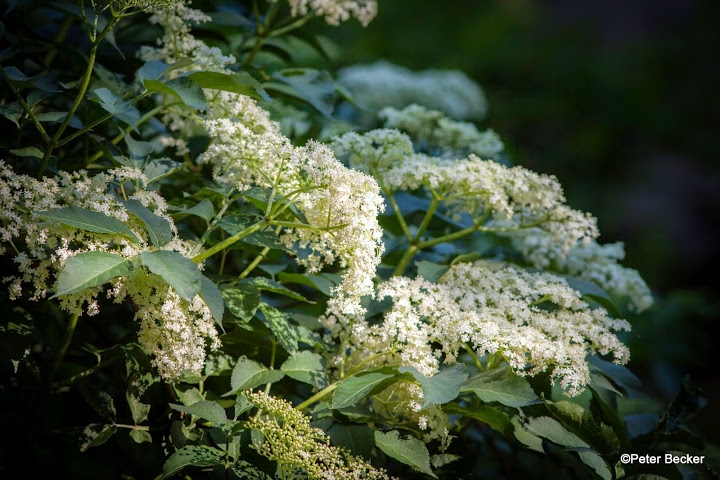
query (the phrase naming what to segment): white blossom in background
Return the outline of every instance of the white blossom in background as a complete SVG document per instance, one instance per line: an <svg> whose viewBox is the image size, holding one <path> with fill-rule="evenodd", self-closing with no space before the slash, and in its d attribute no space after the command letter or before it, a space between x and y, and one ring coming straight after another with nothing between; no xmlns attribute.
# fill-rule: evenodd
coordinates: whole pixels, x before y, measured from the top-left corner
<svg viewBox="0 0 720 480"><path fill-rule="evenodd" d="M487 112L487 102L482 88L461 71L434 69L415 71L382 60L374 63L354 65L338 70L338 81L349 90L355 100L368 111L356 112L360 124L367 127L377 126L377 113L385 107L392 107L400 109L412 104L418 104L433 110L437 110L456 120L478 121L484 118Z"/></svg>
<svg viewBox="0 0 720 480"><path fill-rule="evenodd" d="M137 256L143 251L154 249L140 220L128 213L119 196L124 192L170 224L173 239L161 249L179 252L188 258L194 245L179 238L172 218L166 213L166 201L156 192L144 189L148 180L139 169L122 167L89 177L86 171L62 172L56 177L39 180L29 176L17 174L0 160L0 238L23 251L15 251L14 259L18 274L3 278L13 299L25 294L31 301L46 298L55 288L57 277L68 259L80 253L90 251L110 252L134 261L135 267L129 277L119 277L111 281L106 295L118 303L129 297L135 310L135 320L140 321L139 341L153 358L153 362L163 377L170 379L177 378L188 372L199 373L203 366L207 348L219 347L217 332L209 310L198 295L191 302L181 299L163 279L139 266ZM71 205L98 212L121 221L140 241L135 243L117 235L89 232L39 216L39 212ZM58 297L61 308L72 314L82 314L84 305L88 316L100 314L97 298L106 287L96 286Z"/></svg>
<svg viewBox="0 0 720 480"><path fill-rule="evenodd" d="M413 104L401 109L386 107L380 111L378 117L384 122L383 127L389 129L397 129L406 133L412 138L416 151L419 147L423 152L444 158L462 158L472 153L484 159L496 159L503 150L504 146L498 135L490 129L481 133L473 123L453 120L449 118L442 112L435 110L431 110L417 104Z"/></svg>
<svg viewBox="0 0 720 480"><path fill-rule="evenodd" d="M365 27L370 23L377 13L377 2L374 0L287 0L291 8L291 14L296 17L311 14L324 17L328 24L336 26L342 22L354 17ZM277 2L277 0L270 0L272 3Z"/></svg>

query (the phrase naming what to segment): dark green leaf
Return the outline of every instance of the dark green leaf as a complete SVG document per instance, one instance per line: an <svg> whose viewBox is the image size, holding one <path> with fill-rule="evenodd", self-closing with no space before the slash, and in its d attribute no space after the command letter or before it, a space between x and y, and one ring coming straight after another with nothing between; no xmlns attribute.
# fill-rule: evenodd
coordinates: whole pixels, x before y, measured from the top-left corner
<svg viewBox="0 0 720 480"><path fill-rule="evenodd" d="M472 406L462 406L455 404L449 404L442 409L448 413L459 414L479 421L489 426L507 437L511 437L513 433L514 429L513 425L509 417L503 412L487 404Z"/></svg>
<svg viewBox="0 0 720 480"><path fill-rule="evenodd" d="M249 322L254 316L260 304L261 295L259 290L253 287L245 285L241 285L236 288L226 288L222 290L222 295L227 305L229 311L244 323Z"/></svg>
<svg viewBox="0 0 720 480"><path fill-rule="evenodd" d="M427 377L422 374L413 367L402 366L397 370L401 373L410 373L422 385L424 402L421 408L425 408L431 405L442 405L455 399L459 393L460 387L468 377L468 373L464 364L456 364L437 373L431 377Z"/></svg>
<svg viewBox="0 0 720 480"><path fill-rule="evenodd" d="M272 82L265 84L266 88L276 90L303 100L311 105L324 115L329 117L333 111L335 98L335 83L332 78L327 72L310 69L296 68L279 71L274 73L273 78L283 83Z"/></svg>
<svg viewBox="0 0 720 480"><path fill-rule="evenodd" d="M624 422L616 410L609 405L598 391L591 389L592 396L591 405L591 410L595 415L597 417L612 428L620 443L621 448L626 449L630 447L630 442Z"/></svg>
<svg viewBox="0 0 720 480"><path fill-rule="evenodd" d="M417 270L418 275L430 282L435 282L451 268L447 265L441 265L431 262L423 260L415 263Z"/></svg>
<svg viewBox="0 0 720 480"><path fill-rule="evenodd" d="M42 211L37 213L38 216L59 222L66 225L97 233L120 235L129 239L135 242L139 241L135 234L124 224L121 221L101 213L74 206L73 206Z"/></svg>
<svg viewBox="0 0 720 480"><path fill-rule="evenodd" d="M547 409L561 422L563 426L583 440L595 450L601 454L606 455L614 454L618 452L620 448L620 443L617 437L611 428L604 424L597 424L594 419L591 413L578 404L566 401L559 401L557 402L546 402Z"/></svg>
<svg viewBox="0 0 720 480"><path fill-rule="evenodd" d="M19 119L24 115L24 111L18 102L13 102L0 106L0 114L15 124L17 128L21 128L20 127Z"/></svg>
<svg viewBox="0 0 720 480"><path fill-rule="evenodd" d="M141 402L139 398L127 392L126 395L127 402L131 412L131 415L135 424L138 425L147 420L151 405L146 403Z"/></svg>
<svg viewBox="0 0 720 480"><path fill-rule="evenodd" d="M67 112L44 112L36 114L36 118L41 122L62 123L65 119L67 115ZM79 129L83 128L82 122L75 116L73 116L68 124L71 128Z"/></svg>
<svg viewBox="0 0 720 480"><path fill-rule="evenodd" d="M130 134L124 136L124 140L128 147L128 151L131 157L137 159L141 159L145 158L150 155L154 151L154 147L152 143L143 141L138 141L134 140Z"/></svg>
<svg viewBox="0 0 720 480"><path fill-rule="evenodd" d="M172 409L193 415L200 418L206 419L216 426L224 426L228 421L226 413L223 407L216 402L213 401L203 400L188 406L175 404L169 404Z"/></svg>
<svg viewBox="0 0 720 480"><path fill-rule="evenodd" d="M141 261L151 272L162 277L169 285L173 287L178 295L187 301L191 301L193 297L199 293L201 289L203 277L196 264L189 259L178 252L161 250L159 251L145 251L141 253Z"/></svg>
<svg viewBox="0 0 720 480"><path fill-rule="evenodd" d="M642 383L627 367L604 360L595 355L587 357L588 363L596 367L609 379L626 393L636 392L642 390Z"/></svg>
<svg viewBox="0 0 720 480"><path fill-rule="evenodd" d="M559 445L574 448L582 447L589 448L590 446L584 441L568 430L558 421L551 417L542 416L540 417L532 417L527 420L526 428L532 433L545 438Z"/></svg>
<svg viewBox="0 0 720 480"><path fill-rule="evenodd" d="M129 433L130 437L138 444L143 443L152 443L152 438L150 434L147 430L131 429Z"/></svg>
<svg viewBox="0 0 720 480"><path fill-rule="evenodd" d="M273 477L272 477L258 469L251 464L243 460L237 460L230 465L230 469L241 479L246 480L273 480Z"/></svg>
<svg viewBox="0 0 720 480"><path fill-rule="evenodd" d="M196 205L188 209L178 211L172 216L177 217L188 215L194 215L204 219L209 222L212 218L214 214L214 207L212 203L208 199L204 199Z"/></svg>
<svg viewBox="0 0 720 480"><path fill-rule="evenodd" d="M519 407L527 405L538 398L526 380L514 373L510 367L503 367L480 373L468 379L459 390L464 391L472 391L481 399L486 402L496 401L504 405L512 407Z"/></svg>
<svg viewBox="0 0 720 480"><path fill-rule="evenodd" d="M121 120L134 128L140 118L140 114L138 110L127 101L112 93L109 89L104 87L93 90L91 93L99 101L102 108L108 112L114 115Z"/></svg>
<svg viewBox="0 0 720 480"><path fill-rule="evenodd" d="M102 445L104 443L117 431L117 427L115 425L103 424L90 424L83 430L81 438L80 451L84 452L91 447Z"/></svg>
<svg viewBox="0 0 720 480"><path fill-rule="evenodd" d="M590 451L579 451L578 454L583 463L590 467L596 472L598 476L604 480L613 480L613 475L608 465L598 453Z"/></svg>
<svg viewBox="0 0 720 480"><path fill-rule="evenodd" d="M260 100L273 101L267 93L259 82L249 74L244 72L234 73L223 73L207 71L189 73L188 77L203 88L213 89L231 92L248 96Z"/></svg>
<svg viewBox="0 0 720 480"><path fill-rule="evenodd" d="M377 430L374 435L376 444L385 454L426 474L434 478L438 478L432 471L430 465L430 457L427 448L423 442L413 437L401 437L397 429L386 433Z"/></svg>
<svg viewBox="0 0 720 480"><path fill-rule="evenodd" d="M223 294L214 282L203 275L201 278L201 286L199 294L202 299L211 312L217 324L221 326L224 313L224 307Z"/></svg>
<svg viewBox="0 0 720 480"><path fill-rule="evenodd" d="M289 273L281 272L278 277L281 283L297 283L311 287L319 291L328 297L332 296L332 289L340 283L340 277L335 274L322 273L318 274L307 274Z"/></svg>
<svg viewBox="0 0 720 480"><path fill-rule="evenodd" d="M131 273L133 265L131 261L116 254L99 251L89 251L80 253L72 257L68 258L63 269L58 277L57 290L51 298L78 292L95 286L102 285L119 276L126 276Z"/></svg>
<svg viewBox="0 0 720 480"><path fill-rule="evenodd" d="M174 475L184 468L189 466L202 467L211 467L215 465L220 465L224 463L224 452L209 446L201 445L188 445L173 453L164 464L162 479L168 478Z"/></svg>
<svg viewBox="0 0 720 480"><path fill-rule="evenodd" d="M157 247L161 247L172 241L172 231L170 222L166 219L159 216L149 210L140 201L131 198L130 200L123 202L127 210L138 218L144 225L149 238L153 245Z"/></svg>
<svg viewBox="0 0 720 480"><path fill-rule="evenodd" d="M142 81L149 92L156 92L177 97L181 100L188 106L202 110L206 109L206 99L202 87L188 77L180 77L164 82L157 80L151 80L147 79Z"/></svg>
<svg viewBox="0 0 720 480"><path fill-rule="evenodd" d="M326 433L330 436L332 444L338 446L348 449L353 455L367 458L371 457L373 447L375 446L374 437L374 430L365 425L347 425L340 423L332 422L329 428L326 429Z"/></svg>
<svg viewBox="0 0 720 480"><path fill-rule="evenodd" d="M303 296L285 287L273 280L262 277L254 277L250 279L246 279L243 283L261 290L273 292L293 299L309 303L314 303Z"/></svg>
<svg viewBox="0 0 720 480"><path fill-rule="evenodd" d="M181 163L165 158L161 159L152 159L144 166L143 172L148 179L147 183L149 184L170 175L183 167Z"/></svg>
<svg viewBox="0 0 720 480"><path fill-rule="evenodd" d="M298 350L299 332L297 327L289 322L289 314L281 311L276 308L266 304L261 303L259 307L263 314L266 326L270 329L278 343L289 353L293 353Z"/></svg>
<svg viewBox="0 0 720 480"><path fill-rule="evenodd" d="M325 361L321 355L308 351L294 352L279 368L288 376L294 379L314 386L318 388L323 388L329 384L325 370Z"/></svg>

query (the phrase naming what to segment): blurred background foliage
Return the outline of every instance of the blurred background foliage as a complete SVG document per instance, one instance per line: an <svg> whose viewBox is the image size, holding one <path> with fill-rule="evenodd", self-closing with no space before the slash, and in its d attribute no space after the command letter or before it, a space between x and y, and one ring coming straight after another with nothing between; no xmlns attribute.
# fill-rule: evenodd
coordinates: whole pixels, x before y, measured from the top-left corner
<svg viewBox="0 0 720 480"><path fill-rule="evenodd" d="M414 70L451 68L465 72L482 86L488 99L489 114L479 127L495 129L504 141L513 162L559 178L571 206L598 216L602 243L625 241L627 255L624 265L639 270L658 298L652 310L631 320L635 329L628 340L633 354L630 365L653 394L668 402L677 392L685 374L706 392L709 402L693 422L713 443L720 442L720 385L717 379L716 336L709 334L720 317L717 283L720 245L714 231L720 222L720 145L716 133L720 123L720 98L716 90L720 75L718 22L720 18L720 2L709 0L592 0L579 2L570 0L494 0L380 1L378 16L365 30L355 21L334 29L317 22L312 26L338 46L334 67L384 60Z"/></svg>

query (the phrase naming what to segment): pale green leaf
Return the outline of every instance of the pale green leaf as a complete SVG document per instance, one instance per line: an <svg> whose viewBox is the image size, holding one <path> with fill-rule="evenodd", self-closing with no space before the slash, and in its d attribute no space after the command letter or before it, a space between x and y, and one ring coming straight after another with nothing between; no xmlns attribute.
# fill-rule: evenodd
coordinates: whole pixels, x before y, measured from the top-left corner
<svg viewBox="0 0 720 480"><path fill-rule="evenodd" d="M225 73L205 71L189 73L188 77L203 88L213 89L231 92L249 96L258 100L273 101L259 82L250 75L244 72L234 73Z"/></svg>
<svg viewBox="0 0 720 480"><path fill-rule="evenodd" d="M57 289L52 298L78 292L95 286L102 285L119 276L126 276L131 273L133 265L131 261L116 254L99 251L89 251L80 253L67 259L64 267L58 277Z"/></svg>
<svg viewBox="0 0 720 480"><path fill-rule="evenodd" d="M189 466L202 467L211 467L215 465L220 465L224 463L224 452L209 446L201 445L190 445L182 448L173 453L164 464L161 480L173 476L184 468Z"/></svg>
<svg viewBox="0 0 720 480"><path fill-rule="evenodd" d="M331 405L333 409L340 409L353 405L365 397L381 391L391 384L401 379L413 378L406 374L399 374L395 368L389 367L384 367L371 371L364 372L348 377L340 383L333 396Z"/></svg>
<svg viewBox="0 0 720 480"><path fill-rule="evenodd" d="M442 405L455 399L459 393L460 387L468 377L468 375L465 365L461 364L456 364L437 373L431 377L427 377L414 368L407 366L402 366L397 370L401 373L410 373L422 385L424 402L421 408L425 408L431 405Z"/></svg>
<svg viewBox="0 0 720 480"><path fill-rule="evenodd" d="M519 407L524 406L538 399L538 398L526 380L514 373L510 367L502 367L477 374L467 380L461 387L461 391L472 391L481 399L486 402L496 401L504 405L512 407Z"/></svg>
<svg viewBox="0 0 720 480"><path fill-rule="evenodd" d="M191 301L193 297L199 293L202 285L202 276L196 264L189 259L178 252L161 250L159 251L145 251L141 253L141 261L151 272L162 277L169 285L173 287L178 295L187 301Z"/></svg>
<svg viewBox="0 0 720 480"><path fill-rule="evenodd" d="M231 391L227 392L224 396L235 394L236 392L254 388L264 384L277 382L282 379L286 374L279 370L272 370L259 363L242 356L237 362L233 370L231 377Z"/></svg>
<svg viewBox="0 0 720 480"><path fill-rule="evenodd" d="M401 437L397 429L386 433L377 430L374 435L376 444L385 454L434 478L438 477L432 472L430 464L430 456L425 443L413 437Z"/></svg>
<svg viewBox="0 0 720 480"><path fill-rule="evenodd" d="M324 388L328 383L325 367L325 363L323 357L319 354L308 351L294 352L279 368L288 376L294 379L314 386L318 388Z"/></svg>
<svg viewBox="0 0 720 480"><path fill-rule="evenodd" d="M74 206L70 206L38 212L38 216L84 230L98 233L120 235L129 239L135 242L139 241L136 235L124 224L119 220L99 212L94 211Z"/></svg>
<svg viewBox="0 0 720 480"><path fill-rule="evenodd" d="M553 418L545 416L528 418L526 426L527 430L536 435L547 439L559 445L574 448L582 447L586 448L590 448L589 444L568 430L559 422Z"/></svg>
<svg viewBox="0 0 720 480"><path fill-rule="evenodd" d="M578 454L583 463L590 467L596 472L598 476L604 480L613 480L613 475L608 465L598 453L586 450L584 451L579 451Z"/></svg>
<svg viewBox="0 0 720 480"><path fill-rule="evenodd" d="M135 429L130 430L129 434L132 439L138 444L143 443L152 443L152 438L149 432L147 430Z"/></svg>
<svg viewBox="0 0 720 480"><path fill-rule="evenodd" d="M188 77L180 77L164 82L157 80L144 79L143 83L149 92L155 92L174 96L180 99L188 106L202 110L206 109L206 99L202 87Z"/></svg>
<svg viewBox="0 0 720 480"><path fill-rule="evenodd" d="M105 424L89 424L82 432L80 444L80 451L84 452L91 447L102 445L104 443L117 431L117 427L115 425Z"/></svg>

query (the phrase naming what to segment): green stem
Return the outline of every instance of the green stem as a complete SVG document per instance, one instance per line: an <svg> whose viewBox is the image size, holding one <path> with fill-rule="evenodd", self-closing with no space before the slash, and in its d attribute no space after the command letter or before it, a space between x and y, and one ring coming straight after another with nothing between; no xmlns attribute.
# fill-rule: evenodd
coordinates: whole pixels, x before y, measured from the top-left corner
<svg viewBox="0 0 720 480"><path fill-rule="evenodd" d="M470 346L465 343L464 346L465 349L471 357L475 365L478 369L478 370L482 372L486 370L485 369L477 356Z"/></svg>
<svg viewBox="0 0 720 480"><path fill-rule="evenodd" d="M63 341L57 353L54 361L52 367L50 377L51 379L53 377L63 359L67 351L72 340L73 335L77 325L80 313L80 311L72 316L68 324Z"/></svg>
<svg viewBox="0 0 720 480"><path fill-rule="evenodd" d="M270 250L270 247L264 247L263 249L256 257L248 266L238 277L240 279L245 278L248 274L252 272L257 265L262 261Z"/></svg>
<svg viewBox="0 0 720 480"><path fill-rule="evenodd" d="M368 363L378 358L382 357L386 355L392 355L396 354L394 349L378 353L372 356L365 359L356 365L348 372L346 376L350 376L362 370L361 366L362 367Z"/></svg>
<svg viewBox="0 0 720 480"><path fill-rule="evenodd" d="M67 113L64 120L47 145L37 176L41 177L48 164L50 157L58 142L71 120L74 114L84 99L91 79L98 48L100 43L110 32L119 21L119 17L112 17L102 31L92 42L89 54L87 67L82 79L79 90L71 107Z"/></svg>
<svg viewBox="0 0 720 480"><path fill-rule="evenodd" d="M414 237L410 239L410 247L406 250L393 273L393 276L399 276L404 273L409 263L412 259L417 251L423 248L419 242L419 240L429 225L440 203L441 199L432 191L433 196L431 203ZM399 211L399 208L396 213Z"/></svg>
<svg viewBox="0 0 720 480"><path fill-rule="evenodd" d="M412 259L419 248L419 246L415 244L411 244L407 250L406 250L393 273L393 276L401 276L404 272L411 259Z"/></svg>
<svg viewBox="0 0 720 480"><path fill-rule="evenodd" d="M306 14L308 15L303 16L292 23L272 31L272 32L268 33L268 36L273 37L282 35L288 32L298 28L302 26L315 16L311 14Z"/></svg>
<svg viewBox="0 0 720 480"><path fill-rule="evenodd" d="M44 142L49 143L51 139L40 122L34 114L32 110L22 97L17 89L15 89L6 73L4 68L0 67L0 72L7 85L9 86L12 92L25 112L31 120L41 136Z"/></svg>
<svg viewBox="0 0 720 480"><path fill-rule="evenodd" d="M409 228L401 211L397 203L392 194L386 193L386 197L387 197L394 211L402 229L407 239L410 241L412 240L412 236L409 230Z"/></svg>
<svg viewBox="0 0 720 480"><path fill-rule="evenodd" d="M213 255L230 246L241 239L263 228L268 223L264 222L259 222L243 230L210 248L196 255L192 259L194 263L199 263Z"/></svg>
<svg viewBox="0 0 720 480"><path fill-rule="evenodd" d="M334 391L339 386L339 382L336 382L326 387L295 407L298 410L302 410L306 408L315 402L320 400Z"/></svg>

